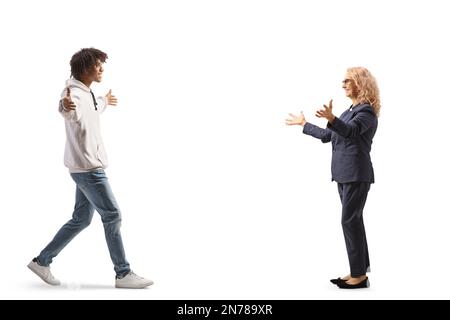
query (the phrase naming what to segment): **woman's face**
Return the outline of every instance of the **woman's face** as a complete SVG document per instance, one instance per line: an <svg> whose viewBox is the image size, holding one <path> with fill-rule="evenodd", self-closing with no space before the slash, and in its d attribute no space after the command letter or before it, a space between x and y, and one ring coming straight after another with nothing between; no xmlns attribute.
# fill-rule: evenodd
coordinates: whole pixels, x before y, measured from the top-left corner
<svg viewBox="0 0 450 320"><path fill-rule="evenodd" d="M356 98L357 96L357 88L355 82L347 76L346 76L344 80L343 79L343 84L342 86L345 91L346 96L350 98Z"/></svg>

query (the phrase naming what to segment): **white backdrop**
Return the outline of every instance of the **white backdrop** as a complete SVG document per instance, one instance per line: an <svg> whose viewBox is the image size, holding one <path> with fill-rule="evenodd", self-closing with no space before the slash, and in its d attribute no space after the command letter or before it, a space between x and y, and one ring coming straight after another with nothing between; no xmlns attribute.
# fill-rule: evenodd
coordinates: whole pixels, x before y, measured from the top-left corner
<svg viewBox="0 0 450 320"><path fill-rule="evenodd" d="M450 117L448 98L450 66L445 1L199 1L49 1L18 1L0 3L1 171L0 187L1 299L51 299L334 299L449 298L450 279L444 275L449 268L450 220L448 205L448 125ZM107 174L123 214L123 236L127 255L134 271L156 282L149 290L113 290L114 276L99 216L52 263L53 273L65 283L59 289L44 285L25 266L46 245L61 225L70 218L74 203L74 185L63 163L64 123L57 111L57 101L70 72L69 59L80 48L94 46L108 53L103 83L91 87L99 95L111 88L120 101L102 116L103 135L110 161ZM333 97L337 115L350 105L340 86L347 66L366 66L378 79L383 104L372 152L376 183L372 186L364 213L372 265L370 290L342 291L331 285L328 279L348 274L348 265L340 223L340 205L336 185L330 181L331 146L301 134L301 127L285 127L286 114L303 110L309 121L324 127L326 122L314 117L314 111Z"/></svg>

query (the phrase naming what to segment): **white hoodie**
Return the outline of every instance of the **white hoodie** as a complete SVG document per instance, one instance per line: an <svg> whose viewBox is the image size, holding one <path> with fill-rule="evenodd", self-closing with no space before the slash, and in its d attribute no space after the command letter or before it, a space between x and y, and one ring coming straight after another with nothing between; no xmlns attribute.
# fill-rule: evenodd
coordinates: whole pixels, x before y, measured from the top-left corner
<svg viewBox="0 0 450 320"><path fill-rule="evenodd" d="M67 93L67 88L70 88L70 96L76 107L75 110L65 111L60 102L59 111L65 120L66 138L64 161L65 166L69 168L69 171L73 173L80 172L84 172L107 167L107 157L101 137L99 115L105 110L107 105L105 97L96 97L97 106L95 107L93 97L89 88L81 82L75 79L70 79L66 81L66 86L61 95L62 99Z"/></svg>

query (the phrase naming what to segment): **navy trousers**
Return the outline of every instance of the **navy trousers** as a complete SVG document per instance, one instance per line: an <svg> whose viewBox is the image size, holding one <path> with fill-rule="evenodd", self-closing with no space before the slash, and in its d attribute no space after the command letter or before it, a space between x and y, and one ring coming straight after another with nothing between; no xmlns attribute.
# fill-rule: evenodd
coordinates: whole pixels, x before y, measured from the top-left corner
<svg viewBox="0 0 450 320"><path fill-rule="evenodd" d="M342 220L341 220L346 246L350 267L350 272L352 277L356 277L367 274L366 272L370 271L370 265L368 249L364 224L363 221L363 210L370 187L370 182L352 182L350 183L338 183L338 189L342 205Z"/></svg>

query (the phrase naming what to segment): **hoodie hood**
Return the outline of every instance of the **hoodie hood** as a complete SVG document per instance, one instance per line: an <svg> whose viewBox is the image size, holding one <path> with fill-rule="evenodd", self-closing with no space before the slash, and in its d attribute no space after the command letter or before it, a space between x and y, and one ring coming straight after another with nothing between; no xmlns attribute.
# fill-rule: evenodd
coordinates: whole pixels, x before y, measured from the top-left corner
<svg viewBox="0 0 450 320"><path fill-rule="evenodd" d="M68 88L72 89L73 88L78 88L84 91L89 92L91 91L89 87L88 87L83 83L80 81L73 78L69 78L71 79L66 80L66 87L64 90L65 92L66 88Z"/></svg>

